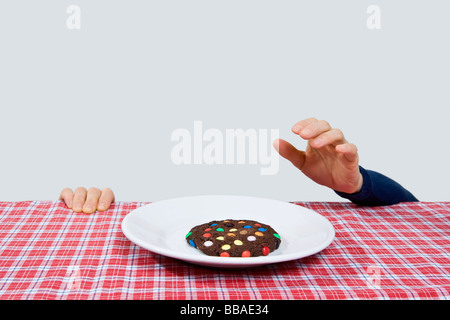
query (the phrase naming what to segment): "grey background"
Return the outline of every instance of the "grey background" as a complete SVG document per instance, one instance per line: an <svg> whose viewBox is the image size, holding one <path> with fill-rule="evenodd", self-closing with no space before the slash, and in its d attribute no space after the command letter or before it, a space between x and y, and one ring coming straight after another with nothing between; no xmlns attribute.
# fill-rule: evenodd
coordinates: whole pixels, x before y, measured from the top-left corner
<svg viewBox="0 0 450 320"><path fill-rule="evenodd" d="M300 148L306 145L289 131L295 121L312 116L327 120L335 127L342 129L348 140L358 145L362 165L392 177L424 201L450 200L450 86L449 1L423 1L349 0L303 1L267 0L203 1L79 1L14 1L0 2L0 201L57 199L62 187L92 186L113 188L118 201L151 201L180 196L206 194L239 194L300 201L313 200L340 201L333 192L310 181L282 158L278 174L271 176L260 176L258 165L174 165L169 157L172 148L171 133L178 128L192 129L194 120L202 120L204 128L280 129L280 135ZM367 30L367 7L373 3L381 8L381 30ZM68 5L78 5L81 9L81 30L68 30L66 25Z"/></svg>

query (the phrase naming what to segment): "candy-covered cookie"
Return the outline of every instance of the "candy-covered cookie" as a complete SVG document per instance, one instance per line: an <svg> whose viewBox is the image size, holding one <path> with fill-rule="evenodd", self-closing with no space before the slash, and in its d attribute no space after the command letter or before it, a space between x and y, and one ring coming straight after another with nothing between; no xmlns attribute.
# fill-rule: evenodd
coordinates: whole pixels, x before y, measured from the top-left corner
<svg viewBox="0 0 450 320"><path fill-rule="evenodd" d="M225 220L216 220L193 227L186 235L186 240L188 244L211 256L232 257L254 257L263 255L265 256L277 249L281 242L281 237L271 226L252 220L238 220L229 219Z"/></svg>

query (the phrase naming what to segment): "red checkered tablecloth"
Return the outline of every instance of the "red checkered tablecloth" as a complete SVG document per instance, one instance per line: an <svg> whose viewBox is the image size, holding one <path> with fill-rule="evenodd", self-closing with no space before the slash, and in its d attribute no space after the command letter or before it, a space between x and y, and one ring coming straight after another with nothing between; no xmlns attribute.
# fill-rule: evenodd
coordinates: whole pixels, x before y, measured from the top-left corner
<svg viewBox="0 0 450 320"><path fill-rule="evenodd" d="M450 299L450 203L406 203L383 207L362 207L349 203L295 203L314 210L329 219L336 231L336 237L329 247L312 256L288 262L245 269L219 269L197 266L153 253L130 242L121 231L121 222L125 215L146 203L115 202L108 211L88 215L71 212L61 201L28 201L24 202L0 202L0 299L184 299L209 300L236 299L240 300L271 299Z"/></svg>

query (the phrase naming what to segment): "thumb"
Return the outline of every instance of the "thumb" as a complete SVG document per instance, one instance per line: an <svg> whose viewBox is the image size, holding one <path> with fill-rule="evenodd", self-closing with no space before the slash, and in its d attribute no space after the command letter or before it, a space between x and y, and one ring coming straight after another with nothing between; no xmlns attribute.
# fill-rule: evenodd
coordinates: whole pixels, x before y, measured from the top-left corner
<svg viewBox="0 0 450 320"><path fill-rule="evenodd" d="M277 139L273 141L273 146L282 157L288 160L296 167L301 170L302 167L305 159L305 152L300 150L296 149L293 145L286 141L281 139Z"/></svg>

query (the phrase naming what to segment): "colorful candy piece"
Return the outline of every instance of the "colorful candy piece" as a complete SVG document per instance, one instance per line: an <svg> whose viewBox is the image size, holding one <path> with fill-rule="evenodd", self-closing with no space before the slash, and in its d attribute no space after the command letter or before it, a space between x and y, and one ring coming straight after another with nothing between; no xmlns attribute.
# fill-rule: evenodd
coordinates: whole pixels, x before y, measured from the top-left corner
<svg viewBox="0 0 450 320"><path fill-rule="evenodd" d="M209 247L213 245L213 242L211 241L206 241L205 243L204 241L204 246L207 247Z"/></svg>
<svg viewBox="0 0 450 320"><path fill-rule="evenodd" d="M250 257L251 255L250 251L246 250L244 251L243 251L241 256L244 257Z"/></svg>
<svg viewBox="0 0 450 320"><path fill-rule="evenodd" d="M270 251L269 247L265 246L262 248L262 252L264 256L267 256L270 252Z"/></svg>

